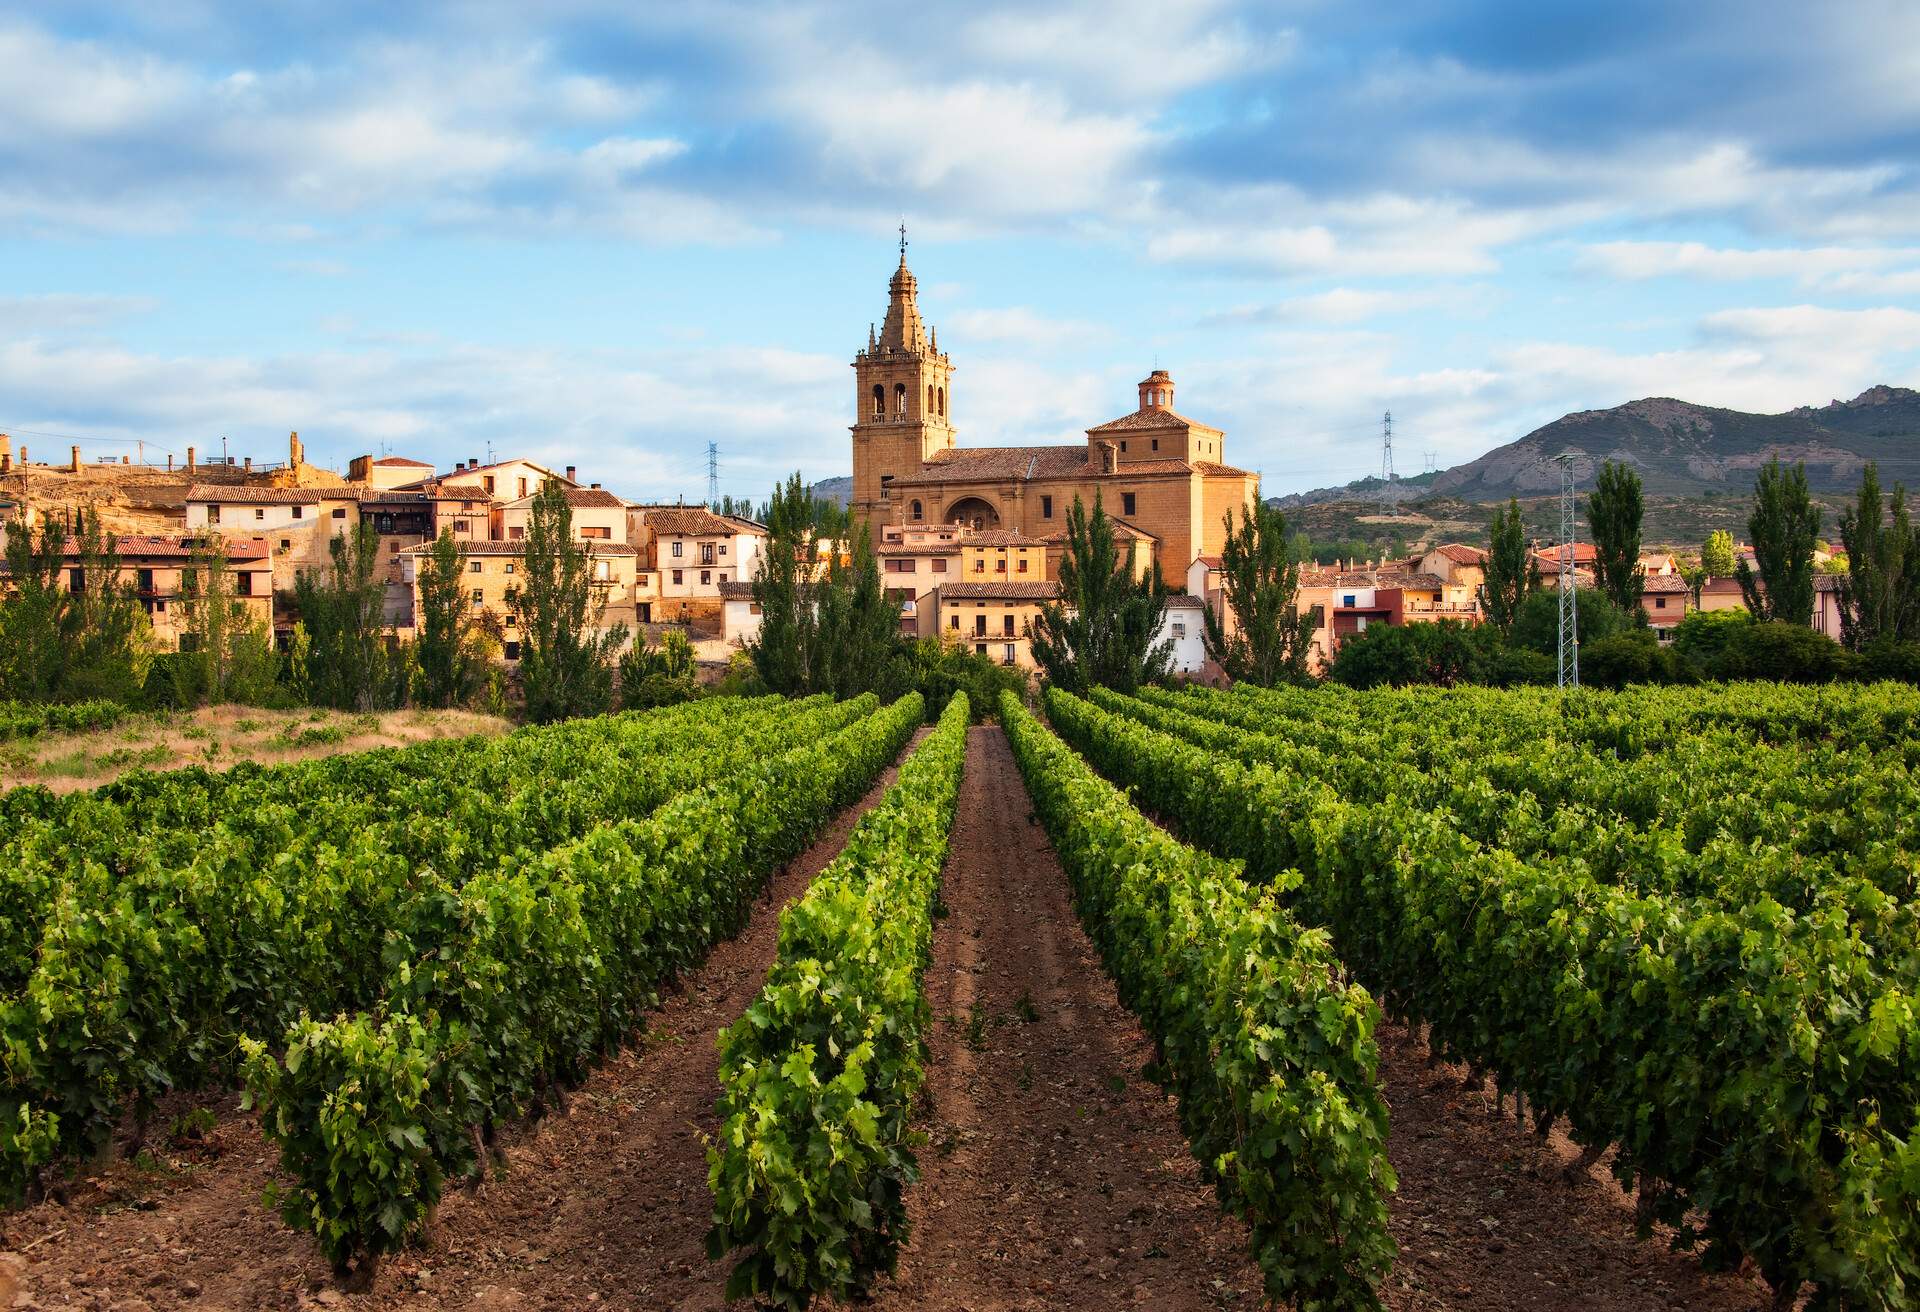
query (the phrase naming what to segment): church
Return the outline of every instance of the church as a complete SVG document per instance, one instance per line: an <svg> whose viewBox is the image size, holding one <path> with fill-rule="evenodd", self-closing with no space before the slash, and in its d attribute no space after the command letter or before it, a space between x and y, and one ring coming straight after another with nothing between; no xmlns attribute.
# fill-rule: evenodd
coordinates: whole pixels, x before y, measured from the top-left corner
<svg viewBox="0 0 1920 1312"><path fill-rule="evenodd" d="M890 281L885 321L851 363L856 375L852 509L879 541L888 527L947 523L1047 540L1063 533L1069 508L1077 495L1090 507L1098 493L1108 514L1152 540L1153 558L1168 584L1178 590L1194 558L1221 552L1228 508L1243 516L1257 496L1257 476L1225 463L1223 431L1186 418L1174 410L1174 379L1158 368L1138 385L1137 409L1087 430L1085 445L959 448L952 419L954 365L919 312L916 279L907 267L903 240L900 262Z"/></svg>

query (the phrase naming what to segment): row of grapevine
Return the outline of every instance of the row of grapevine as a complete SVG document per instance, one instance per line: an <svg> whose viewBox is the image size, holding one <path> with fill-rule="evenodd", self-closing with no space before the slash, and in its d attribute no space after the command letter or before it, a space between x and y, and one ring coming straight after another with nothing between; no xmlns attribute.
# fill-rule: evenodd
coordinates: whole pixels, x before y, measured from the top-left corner
<svg viewBox="0 0 1920 1312"><path fill-rule="evenodd" d="M1222 756L1057 691L1047 697L1053 724L1109 777L1132 787L1165 819L1213 850L1245 858L1251 873L1291 888L1303 915L1330 928L1342 954L1399 1013L1429 1025L1432 1042L1526 1096L1542 1124L1563 1115L1578 1143L1617 1146L1616 1174L1640 1190L1644 1214L1669 1222L1714 1265L1749 1254L1779 1291L1812 1281L1822 1307L1841 1299L1877 1310L1920 1307L1920 1011L1909 988L1890 982L1843 914L1819 907L1799 914L1764 896L1748 904L1638 892L1597 882L1581 862L1487 850L1459 831L1451 814L1400 800L1347 803L1323 782Z"/></svg>
<svg viewBox="0 0 1920 1312"><path fill-rule="evenodd" d="M841 855L781 917L777 961L757 1001L721 1037L721 1131L708 1156L716 1210L708 1248L715 1259L744 1248L728 1282L727 1295L801 1310L821 1294L845 1301L865 1295L882 1273L891 1273L907 1230L903 1190L918 1177L909 1118L924 1080L925 1032L929 1017L922 977L930 952L936 885L945 859L964 760L970 710L966 694L958 692L877 807L860 820Z"/></svg>
<svg viewBox="0 0 1920 1312"><path fill-rule="evenodd" d="M26 703L12 701L0 702L0 742L36 736L44 733L86 731L112 727L130 714L128 708L117 702L99 699L66 704Z"/></svg>
<svg viewBox="0 0 1920 1312"><path fill-rule="evenodd" d="M431 928L470 877L579 836L612 817L644 815L669 797L730 773L749 760L839 727L872 706L870 699L835 707L823 700L783 715L774 702L745 706L716 700L693 712L628 717L547 733L452 749L428 760L444 766L401 778L421 757L393 752L336 767L348 782L318 795L266 803L252 781L226 787L218 818L187 848L137 834L138 819L121 814L124 849L108 862L62 855L61 837L84 851L114 817L111 803L71 808L49 822L0 881L7 992L0 1000L0 1034L7 1056L0 1099L0 1185L15 1197L49 1161L80 1158L105 1146L130 1099L137 1118L164 1091L230 1079L239 1033L278 1035L300 1013L327 1014L367 1006L396 963L413 960L419 924ZM179 787L189 794L207 785L189 777Z"/></svg>
<svg viewBox="0 0 1920 1312"><path fill-rule="evenodd" d="M726 759L730 767L703 787L676 796L648 818L617 821L547 853L521 855L438 895L431 915L414 921L403 950L385 953L383 993L375 1006L330 1020L300 1019L287 1030L280 1056L257 1038L243 1039L247 1090L295 1183L278 1196L287 1221L313 1232L335 1269L369 1279L380 1255L406 1242L428 1219L448 1179L484 1171L493 1126L543 1104L582 1076L596 1056L627 1041L664 982L699 959L713 942L737 931L770 870L793 856L896 755L922 716L922 700L914 694L832 732L807 715L792 717L804 746L745 762L721 748L678 764L685 774L711 776L710 760Z"/></svg>
<svg viewBox="0 0 1920 1312"><path fill-rule="evenodd" d="M1326 1309L1378 1307L1377 1289L1394 1256L1385 1203L1396 1182L1386 1156L1387 1110L1377 1084L1376 1003L1364 990L1348 981L1324 931L1301 927L1279 903L1275 889L1256 889L1240 879L1240 865L1184 847L1152 823L1007 693L1000 711L1035 807L1074 885L1077 907L1124 1001L1152 1034L1193 1151L1216 1185L1222 1204L1247 1220L1270 1298Z"/></svg>

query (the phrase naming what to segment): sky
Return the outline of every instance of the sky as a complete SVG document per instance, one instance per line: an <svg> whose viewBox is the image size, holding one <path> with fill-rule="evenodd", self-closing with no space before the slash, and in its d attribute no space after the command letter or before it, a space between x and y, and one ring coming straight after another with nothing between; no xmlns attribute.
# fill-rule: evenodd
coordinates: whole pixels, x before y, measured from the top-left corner
<svg viewBox="0 0 1920 1312"><path fill-rule="evenodd" d="M1068 441L1135 406L1134 383L1157 365L1174 374L1182 414L1227 430L1226 455L1276 495L1379 472L1382 413L1392 411L1398 472L1466 461L1562 414L1657 394L1763 412L1849 397L1874 384L1920 385L1920 7L1909 0L1297 3L600 3L596 0L122 5L61 0L0 11L0 427L41 458L220 451L281 459L296 428L317 464L388 451L438 463L523 453L636 497L704 497L711 441L724 494L758 497L793 469L811 479L849 472L854 354L881 315L903 221L925 312L957 367L950 406L963 446Z"/></svg>

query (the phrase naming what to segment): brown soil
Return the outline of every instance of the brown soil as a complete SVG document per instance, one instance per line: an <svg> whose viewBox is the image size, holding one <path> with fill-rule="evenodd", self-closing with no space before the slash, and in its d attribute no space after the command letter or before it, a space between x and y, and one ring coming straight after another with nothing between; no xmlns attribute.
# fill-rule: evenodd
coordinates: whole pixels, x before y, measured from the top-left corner
<svg viewBox="0 0 1920 1312"><path fill-rule="evenodd" d="M1182 1136L1173 1103L1140 1075L1152 1045L1117 997L1072 909L1068 884L1032 808L1001 729L974 728L943 895L951 914L938 925L926 984L934 1015L923 1179L908 1194L913 1233L894 1286L882 1290L876 1306L888 1309L1221 1308L1258 1306L1260 1275L1248 1255L1245 1227L1223 1217Z"/></svg>
<svg viewBox="0 0 1920 1312"><path fill-rule="evenodd" d="M35 783L61 793L100 786L132 769L170 770L193 764L221 770L244 761L270 765L322 756L470 735L497 735L514 727L507 719L459 710L409 710L359 714L327 710L276 711L223 705L182 712L134 715L109 729L45 735L0 744L0 789Z"/></svg>
<svg viewBox="0 0 1920 1312"><path fill-rule="evenodd" d="M1400 1252L1382 1295L1391 1312L1473 1309L1477 1312L1646 1312L1676 1308L1742 1312L1770 1307L1770 1292L1756 1274L1707 1274L1692 1257L1669 1249L1671 1232L1661 1229L1650 1242L1635 1239L1632 1200L1613 1180L1607 1157L1570 1182L1563 1175L1581 1156L1559 1123L1544 1141L1515 1123L1511 1098L1497 1114L1493 1095L1466 1088L1464 1066L1427 1064L1428 1047L1404 1027L1386 1023L1379 1032L1383 1080L1390 1107L1389 1157L1401 1183L1391 1206L1391 1227Z"/></svg>
<svg viewBox="0 0 1920 1312"><path fill-rule="evenodd" d="M233 1312L325 1306L366 1309L535 1309L719 1307L725 1267L705 1261L704 1240L711 1212L703 1137L717 1128L717 1033L751 1003L774 959L778 909L797 896L841 850L856 819L876 802L896 772L891 767L861 802L844 812L807 853L776 875L743 934L720 945L654 1016L642 1042L608 1061L570 1096L566 1111L512 1136L504 1178L451 1191L438 1210L429 1247L387 1258L370 1293L350 1296L336 1289L311 1237L285 1227L260 1199L278 1171L254 1119L228 1104L205 1147L186 1152L159 1144L156 1170L121 1163L83 1185L67 1208L48 1203L4 1218L0 1238L0 1295L13 1253L25 1258L19 1307L100 1309L104 1312Z"/></svg>

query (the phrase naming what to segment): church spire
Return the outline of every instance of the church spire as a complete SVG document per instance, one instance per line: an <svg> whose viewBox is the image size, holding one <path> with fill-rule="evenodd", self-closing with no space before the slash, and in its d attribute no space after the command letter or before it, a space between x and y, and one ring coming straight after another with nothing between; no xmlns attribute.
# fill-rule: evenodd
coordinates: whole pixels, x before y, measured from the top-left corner
<svg viewBox="0 0 1920 1312"><path fill-rule="evenodd" d="M900 262L889 283L889 304L877 345L882 352L921 353L930 350L927 331L917 306L917 281L905 263L907 242L904 221L900 228Z"/></svg>

